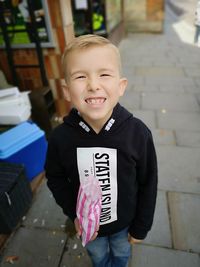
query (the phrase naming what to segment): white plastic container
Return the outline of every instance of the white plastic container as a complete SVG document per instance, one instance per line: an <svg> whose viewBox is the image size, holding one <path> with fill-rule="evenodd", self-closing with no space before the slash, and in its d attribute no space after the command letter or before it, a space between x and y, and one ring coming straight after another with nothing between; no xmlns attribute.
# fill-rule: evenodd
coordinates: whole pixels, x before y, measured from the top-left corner
<svg viewBox="0 0 200 267"><path fill-rule="evenodd" d="M8 106L4 105L6 106L0 108L0 124L5 125L16 125L29 119L31 115L31 111L29 107L24 105L18 105Z"/></svg>
<svg viewBox="0 0 200 267"><path fill-rule="evenodd" d="M16 96L20 94L20 93L17 87L11 87L13 88L1 89L0 92L0 99L5 97L12 96Z"/></svg>
<svg viewBox="0 0 200 267"><path fill-rule="evenodd" d="M30 108L31 108L31 104L28 96L29 92L23 92L18 95L14 95L1 98L0 99L0 109L5 106L12 105L25 105L29 107Z"/></svg>
<svg viewBox="0 0 200 267"><path fill-rule="evenodd" d="M29 119L31 114L31 105L28 94L31 92L20 92L19 93L18 88L12 88L10 89L0 90L0 124L9 125L15 125L25 121Z"/></svg>

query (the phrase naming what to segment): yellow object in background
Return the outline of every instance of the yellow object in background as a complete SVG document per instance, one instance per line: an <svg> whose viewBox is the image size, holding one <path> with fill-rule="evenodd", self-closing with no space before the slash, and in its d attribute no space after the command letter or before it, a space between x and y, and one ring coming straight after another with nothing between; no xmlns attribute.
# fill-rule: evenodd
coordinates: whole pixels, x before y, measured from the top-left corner
<svg viewBox="0 0 200 267"><path fill-rule="evenodd" d="M97 30L101 29L101 28L103 24L104 19L102 15L101 14L93 13L93 30Z"/></svg>

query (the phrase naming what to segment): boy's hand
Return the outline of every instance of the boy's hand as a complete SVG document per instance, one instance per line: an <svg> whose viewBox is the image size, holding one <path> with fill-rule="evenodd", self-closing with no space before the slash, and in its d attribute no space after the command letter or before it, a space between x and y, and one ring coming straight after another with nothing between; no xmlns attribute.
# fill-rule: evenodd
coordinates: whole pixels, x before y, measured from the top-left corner
<svg viewBox="0 0 200 267"><path fill-rule="evenodd" d="M79 222L78 218L76 217L74 221L75 229L76 231L76 235L79 239L82 233L82 230L80 225Z"/></svg>
<svg viewBox="0 0 200 267"><path fill-rule="evenodd" d="M129 234L128 235L128 240L131 245L141 243L142 241L143 240L137 239L136 239Z"/></svg>
<svg viewBox="0 0 200 267"><path fill-rule="evenodd" d="M90 241L91 241L95 240L98 235L98 233L99 227L97 230L93 235Z"/></svg>

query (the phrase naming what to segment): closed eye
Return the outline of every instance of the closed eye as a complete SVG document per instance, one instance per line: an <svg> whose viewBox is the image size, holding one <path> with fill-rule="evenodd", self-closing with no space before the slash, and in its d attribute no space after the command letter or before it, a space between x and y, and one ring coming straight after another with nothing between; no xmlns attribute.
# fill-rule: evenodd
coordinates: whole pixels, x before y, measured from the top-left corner
<svg viewBox="0 0 200 267"><path fill-rule="evenodd" d="M83 79L87 77L83 75L82 75L75 77L75 79Z"/></svg>
<svg viewBox="0 0 200 267"><path fill-rule="evenodd" d="M101 77L108 77L112 75L105 73L104 73L99 76Z"/></svg>

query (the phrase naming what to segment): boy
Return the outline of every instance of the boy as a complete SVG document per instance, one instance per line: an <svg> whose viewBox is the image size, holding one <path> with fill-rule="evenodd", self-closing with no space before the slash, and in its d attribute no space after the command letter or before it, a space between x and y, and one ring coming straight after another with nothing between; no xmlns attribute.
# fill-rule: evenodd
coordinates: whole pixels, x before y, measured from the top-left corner
<svg viewBox="0 0 200 267"><path fill-rule="evenodd" d="M94 267L126 267L130 253L130 244L137 243L144 239L152 224L157 192L157 169L156 156L151 133L147 127L139 120L134 117L117 102L123 94L127 85L127 78L121 78L121 67L119 50L105 38L93 35L85 35L76 38L66 49L63 56L63 66L65 74L66 85L64 89L65 98L72 103L74 107L61 125L55 129L49 141L46 165L46 171L47 183L57 202L62 208L65 214L71 218L74 223L78 236L81 232L76 213L76 203L79 186L81 181L91 175L98 179L102 194L102 205L99 230L93 236L92 241L87 244L86 248L92 260Z"/></svg>

